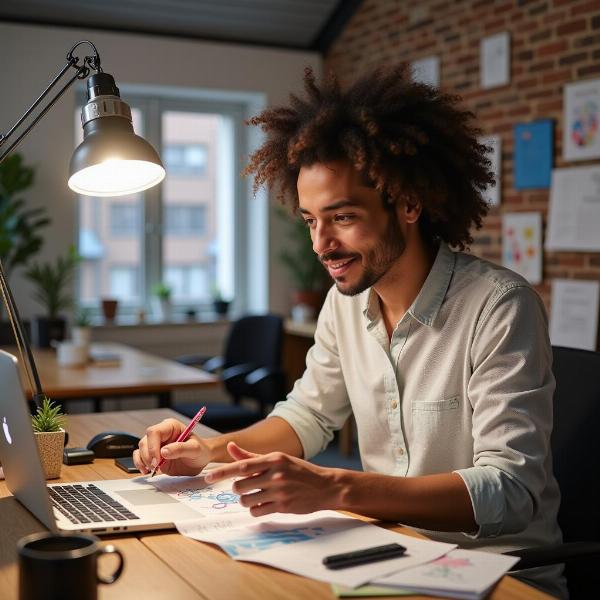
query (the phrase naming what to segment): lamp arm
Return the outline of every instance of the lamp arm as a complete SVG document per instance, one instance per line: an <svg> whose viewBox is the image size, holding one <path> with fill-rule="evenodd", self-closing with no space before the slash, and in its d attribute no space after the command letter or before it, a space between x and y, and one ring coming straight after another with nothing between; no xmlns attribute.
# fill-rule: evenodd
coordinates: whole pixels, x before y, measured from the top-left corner
<svg viewBox="0 0 600 600"><path fill-rule="evenodd" d="M57 74L52 81L34 102L8 131L6 134L0 134L0 148L7 142L50 92L70 68L75 68L76 72L54 96L34 119L9 147L4 150L0 155L0 163L6 158L36 125L52 107L72 84L78 79L84 79L88 77L91 68L101 73L100 57L94 44L84 39L73 46L67 55L67 62ZM86 56L82 64L79 64L79 58L73 55L76 48L80 45L85 43L91 45L94 52L94 56Z"/></svg>

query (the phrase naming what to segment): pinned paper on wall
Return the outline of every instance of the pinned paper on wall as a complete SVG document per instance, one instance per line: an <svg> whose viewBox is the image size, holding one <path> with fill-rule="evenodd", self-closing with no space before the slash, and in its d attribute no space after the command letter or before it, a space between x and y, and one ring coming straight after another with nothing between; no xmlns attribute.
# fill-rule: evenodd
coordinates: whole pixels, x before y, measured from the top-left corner
<svg viewBox="0 0 600 600"><path fill-rule="evenodd" d="M501 192L501 137L498 135L483 136L479 139L479 143L489 147L491 149L488 155L491 165L491 170L494 174L495 182L494 186L489 185L482 194L489 206L497 206L500 204Z"/></svg>
<svg viewBox="0 0 600 600"><path fill-rule="evenodd" d="M508 84L510 81L510 36L508 32L503 32L482 39L480 43L480 81L482 88L486 89Z"/></svg>
<svg viewBox="0 0 600 600"><path fill-rule="evenodd" d="M582 160L600 158L600 79L593 79L565 86L564 97L564 121L563 144L565 160Z"/></svg>
<svg viewBox="0 0 600 600"><path fill-rule="evenodd" d="M502 219L503 265L525 277L532 284L539 284L542 280L542 256L541 233L542 225L541 214L537 212L526 212L524 213L505 213Z"/></svg>
<svg viewBox="0 0 600 600"><path fill-rule="evenodd" d="M519 124L514 127L514 188L519 189L533 189L546 188L550 187L553 158L553 122L549 120L540 120L535 122Z"/></svg>
<svg viewBox="0 0 600 600"><path fill-rule="evenodd" d="M438 87L440 82L440 60L438 56L433 56L411 61L411 71L413 81L430 85L434 87Z"/></svg>
<svg viewBox="0 0 600 600"><path fill-rule="evenodd" d="M600 281L583 281L559 279L553 279L552 284L550 324L549 328L550 340L553 345L570 347L591 350L596 350L598 317L600 290Z"/></svg>

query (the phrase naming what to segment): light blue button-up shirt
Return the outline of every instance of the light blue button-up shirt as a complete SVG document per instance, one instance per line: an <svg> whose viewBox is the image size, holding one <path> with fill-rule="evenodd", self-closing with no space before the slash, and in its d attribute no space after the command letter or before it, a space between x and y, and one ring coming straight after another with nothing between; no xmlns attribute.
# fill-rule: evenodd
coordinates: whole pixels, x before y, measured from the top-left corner
<svg viewBox="0 0 600 600"><path fill-rule="evenodd" d="M363 470L398 476L417 476L455 471L463 478L471 498L478 531L464 533L423 531L429 537L466 547L501 551L561 541L556 519L559 501L558 487L552 472L549 442L552 425L552 397L554 389L546 314L539 296L524 279L511 271L466 254L453 252L442 243L430 272L418 296L388 338L377 295L371 289L350 298L331 288L319 317L314 346L308 351L306 371L285 400L277 405L271 414L287 420L299 437L307 459L324 449L352 411L356 424Z"/></svg>

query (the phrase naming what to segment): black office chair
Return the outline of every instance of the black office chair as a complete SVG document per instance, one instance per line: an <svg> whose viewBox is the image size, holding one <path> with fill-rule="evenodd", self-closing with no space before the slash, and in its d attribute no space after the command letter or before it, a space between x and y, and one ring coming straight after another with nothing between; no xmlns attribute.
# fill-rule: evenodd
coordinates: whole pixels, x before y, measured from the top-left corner
<svg viewBox="0 0 600 600"><path fill-rule="evenodd" d="M551 440L554 472L561 491L561 503L558 516L558 521L563 533L564 543L557 546L525 549L507 553L521 558L514 569L523 569L560 563L566 563L565 571L571 600L587 599L598 596L600 588L600 368L600 353L563 347L553 347L553 371L556 381L556 390L554 396L554 427Z"/></svg>
<svg viewBox="0 0 600 600"><path fill-rule="evenodd" d="M190 366L196 366L213 373L218 373L233 402L229 405L217 404L210 404L202 422L206 425L222 432L232 431L246 427L262 419L272 405L285 398L285 377L281 365L283 338L283 319L276 315L269 314L243 317L233 323L227 337L223 356L209 357L190 355L179 357L177 361ZM175 410L189 417L193 417L199 408L198 404L187 403L175 405ZM252 399L256 408L251 408L240 403L242 399Z"/></svg>

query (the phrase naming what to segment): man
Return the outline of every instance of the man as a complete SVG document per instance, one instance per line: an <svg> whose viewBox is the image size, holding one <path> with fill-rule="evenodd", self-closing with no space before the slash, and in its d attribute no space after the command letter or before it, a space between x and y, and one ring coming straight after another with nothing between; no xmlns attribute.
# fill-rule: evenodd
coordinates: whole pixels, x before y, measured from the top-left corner
<svg viewBox="0 0 600 600"><path fill-rule="evenodd" d="M488 209L480 193L492 182L485 147L479 145L468 114L457 109L456 99L424 85L411 82L404 67L372 72L343 92L333 78L318 87L310 70L305 73L306 98L291 96L290 106L268 109L251 121L265 130L268 139L252 157L247 171L255 174L255 185L278 186L280 199L289 199L308 227L316 253L334 281L319 318L314 345L308 354L306 371L290 393L265 420L243 431L203 440L195 436L185 443L173 443L184 426L171 419L149 428L133 458L144 474L164 456L168 459L162 471L169 474L196 474L209 462L230 462L207 475L208 483L236 475L234 490L255 517L275 512L306 513L322 509L342 509L422 528L429 537L469 547L500 551L561 541L556 516L560 494L551 469L550 440L554 383L545 312L539 296L519 275L448 247L465 248L471 241L470 228L479 226ZM364 472L319 467L304 461L324 449L352 411L355 417ZM560 567L523 572L532 583L561 594Z"/></svg>

